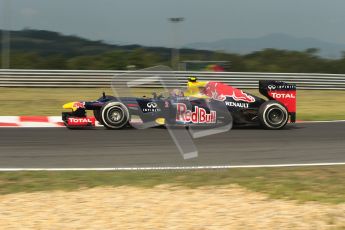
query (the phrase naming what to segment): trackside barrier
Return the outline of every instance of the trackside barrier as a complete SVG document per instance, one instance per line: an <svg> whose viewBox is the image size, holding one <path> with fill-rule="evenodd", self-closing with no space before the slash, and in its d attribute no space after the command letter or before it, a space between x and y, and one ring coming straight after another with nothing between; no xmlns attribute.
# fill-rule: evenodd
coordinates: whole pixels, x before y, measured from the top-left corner
<svg viewBox="0 0 345 230"><path fill-rule="evenodd" d="M0 87L48 87L87 88L110 87L111 81L114 75L118 75L118 82L125 82L158 74L167 81L169 87L180 87L185 85L187 77L192 75L197 77L201 80L210 81L220 81L241 88L258 88L258 80L280 80L297 84L298 89L338 90L345 90L345 74L325 74L303 73L268 73L246 72L223 72L177 71L173 72L159 71L134 71L80 70L31 70L9 69L2 69L0 72ZM158 83L152 83L144 87L160 87Z"/></svg>

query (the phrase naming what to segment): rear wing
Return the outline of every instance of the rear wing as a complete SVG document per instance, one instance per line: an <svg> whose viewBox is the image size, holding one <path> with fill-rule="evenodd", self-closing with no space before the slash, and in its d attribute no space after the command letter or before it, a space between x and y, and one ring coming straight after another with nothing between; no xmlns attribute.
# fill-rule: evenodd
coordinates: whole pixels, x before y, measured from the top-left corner
<svg viewBox="0 0 345 230"><path fill-rule="evenodd" d="M296 119L296 84L293 84L280 81L268 80L260 80L259 83L259 92L266 97L271 100L275 100L283 104L287 109L290 115L290 121L295 123Z"/></svg>

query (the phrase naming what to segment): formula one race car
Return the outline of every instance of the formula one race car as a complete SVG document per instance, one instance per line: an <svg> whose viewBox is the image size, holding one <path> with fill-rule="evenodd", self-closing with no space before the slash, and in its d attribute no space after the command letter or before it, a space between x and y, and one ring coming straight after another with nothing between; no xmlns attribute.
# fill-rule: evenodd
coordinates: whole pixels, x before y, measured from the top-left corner
<svg viewBox="0 0 345 230"><path fill-rule="evenodd" d="M62 112L62 119L67 128L77 128L90 126L94 126L96 121L108 129L120 129L131 125L131 120L134 116L139 117L142 123L155 122L159 125L194 126L214 126L228 123L230 122L235 125L242 125L253 124L260 125L266 129L280 129L284 127L290 119L293 124L296 119L296 85L279 81L267 80L259 81L259 90L261 94L268 98L268 100L263 99L226 84L219 82L207 81L209 82L198 82L197 79L192 77L189 80L186 90L173 89L167 96L153 94L152 98L124 97L118 97L108 96L103 93L102 97L95 101L83 102L73 102L63 105L63 109L71 109L72 112ZM92 110L95 117L87 117L86 110Z"/></svg>

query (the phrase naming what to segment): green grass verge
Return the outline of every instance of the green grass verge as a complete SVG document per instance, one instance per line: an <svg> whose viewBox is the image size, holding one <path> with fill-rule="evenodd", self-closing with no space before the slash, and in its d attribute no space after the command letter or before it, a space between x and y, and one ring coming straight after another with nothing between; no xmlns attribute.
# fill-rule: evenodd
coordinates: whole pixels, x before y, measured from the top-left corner
<svg viewBox="0 0 345 230"><path fill-rule="evenodd" d="M123 171L117 172L105 171L107 172L87 171L77 172L73 171L57 172L6 172L0 173L0 194L57 190L65 190L69 191L81 188L90 188L98 186L122 186L124 185L142 187L151 187L162 184L168 184L193 188L201 186L211 186L237 184L251 190L267 194L272 198L279 199L291 199L303 202L308 201L314 201L326 203L341 203L345 202L345 166L324 166L322 167L305 167L241 169L193 171L155 171L127 172Z"/></svg>
<svg viewBox="0 0 345 230"><path fill-rule="evenodd" d="M102 92L104 91L108 94L112 95L112 90L108 88L106 89L98 88L82 89L52 88L0 88L0 99L1 107L0 116L31 115L60 115L62 110L61 107L66 102L82 100L94 100L100 97ZM344 104L345 100L345 91L329 91L299 90L298 94L297 115L299 120L318 120L341 119L345 119L345 108ZM148 95L150 90L145 89L135 92L137 96ZM249 90L249 91L259 96L258 90Z"/></svg>

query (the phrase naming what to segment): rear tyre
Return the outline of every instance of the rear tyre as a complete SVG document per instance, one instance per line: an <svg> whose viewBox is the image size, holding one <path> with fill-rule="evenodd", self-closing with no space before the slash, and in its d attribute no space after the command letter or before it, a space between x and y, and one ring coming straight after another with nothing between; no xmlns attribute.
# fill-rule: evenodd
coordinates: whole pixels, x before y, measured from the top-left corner
<svg viewBox="0 0 345 230"><path fill-rule="evenodd" d="M120 102L112 102L105 104L102 108L100 113L101 117L101 123L108 129L121 129L125 127L129 124L130 119L130 115L128 110L126 106Z"/></svg>
<svg viewBox="0 0 345 230"><path fill-rule="evenodd" d="M289 115L287 110L283 105L276 101L271 100L273 101L267 101L260 106L259 111L259 117L261 125L266 129L274 129L274 130L283 128L287 123L288 121Z"/></svg>

